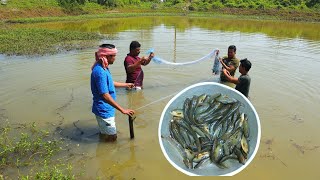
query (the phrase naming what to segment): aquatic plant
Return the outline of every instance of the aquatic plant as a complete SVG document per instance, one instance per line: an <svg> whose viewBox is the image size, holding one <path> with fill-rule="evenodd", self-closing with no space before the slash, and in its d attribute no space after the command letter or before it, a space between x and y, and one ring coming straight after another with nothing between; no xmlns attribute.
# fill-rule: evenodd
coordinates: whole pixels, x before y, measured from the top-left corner
<svg viewBox="0 0 320 180"><path fill-rule="evenodd" d="M32 125L21 124L14 126L7 123L1 126L0 131L0 169L1 173L0 180L1 178L19 177L19 179L75 179L76 175L72 172L73 168L68 162L65 157L61 159L57 158L63 150L63 146L64 142L54 136L54 134L46 130L43 130L37 127L35 123L30 124ZM17 137L17 130L19 135Z"/></svg>
<svg viewBox="0 0 320 180"><path fill-rule="evenodd" d="M97 40L102 39L104 36L94 33L74 31L54 30L33 28L29 29L18 29L0 29L0 42L2 42L0 45L0 53L8 55L41 55L52 54L64 51L87 48L96 45Z"/></svg>

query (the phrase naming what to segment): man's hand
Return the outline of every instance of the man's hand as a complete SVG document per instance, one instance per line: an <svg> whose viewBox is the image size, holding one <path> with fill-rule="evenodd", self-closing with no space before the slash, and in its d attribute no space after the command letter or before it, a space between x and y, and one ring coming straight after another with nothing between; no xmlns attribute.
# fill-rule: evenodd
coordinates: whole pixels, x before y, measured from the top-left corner
<svg viewBox="0 0 320 180"><path fill-rule="evenodd" d="M225 75L231 76L230 72L228 70L224 69L222 70Z"/></svg>
<svg viewBox="0 0 320 180"><path fill-rule="evenodd" d="M149 56L149 60L152 60L150 59L154 58L154 53L152 51Z"/></svg>
<svg viewBox="0 0 320 180"><path fill-rule="evenodd" d="M150 61L149 59L148 61L148 57L143 56L142 58L141 56L140 62L141 60L141 65L145 65L144 66L148 64Z"/></svg>
<svg viewBox="0 0 320 180"><path fill-rule="evenodd" d="M228 80L228 81L233 83L236 84L240 83L238 79L238 78L231 76L230 72L226 69L223 69L222 71Z"/></svg>
<svg viewBox="0 0 320 180"><path fill-rule="evenodd" d="M135 113L135 111L130 109L123 109L121 112L121 113L126 114L130 116L133 116Z"/></svg>
<svg viewBox="0 0 320 180"><path fill-rule="evenodd" d="M146 56L141 57L140 62L140 64L145 66L149 64L151 60L154 56L154 53L153 52L151 53L150 54L147 58Z"/></svg>
<svg viewBox="0 0 320 180"><path fill-rule="evenodd" d="M133 83L126 83L126 88L131 89L135 86L134 85Z"/></svg>

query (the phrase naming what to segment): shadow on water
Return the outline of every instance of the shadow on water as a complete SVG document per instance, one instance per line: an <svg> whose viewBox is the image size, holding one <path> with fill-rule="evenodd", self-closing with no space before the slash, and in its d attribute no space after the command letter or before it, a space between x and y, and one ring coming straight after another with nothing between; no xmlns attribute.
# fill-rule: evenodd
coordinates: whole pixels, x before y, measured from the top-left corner
<svg viewBox="0 0 320 180"><path fill-rule="evenodd" d="M99 136L99 131L96 120L94 119L86 119L84 120L77 120L72 123L67 124L64 126L60 126L56 128L56 132L57 132L63 137L74 141L81 142L92 143L96 143L100 141Z"/></svg>
<svg viewBox="0 0 320 180"><path fill-rule="evenodd" d="M80 119L72 121L71 121L67 123L61 123L56 127L55 131L59 134L64 138L69 139L76 142L93 143L98 143L101 141L99 137L99 128L95 119ZM118 96L123 96L123 95L127 96L126 101L127 101L127 105L130 109L133 106L144 107L146 100L145 98L142 90L131 90L119 89L117 93ZM143 117L139 117L138 119L133 121L134 126L137 128L143 128L147 126L147 122L145 121ZM119 134L123 133L118 131L117 133ZM127 118L127 116L123 116L126 118ZM124 117L119 117L119 118L123 118ZM63 115L62 118L64 119Z"/></svg>

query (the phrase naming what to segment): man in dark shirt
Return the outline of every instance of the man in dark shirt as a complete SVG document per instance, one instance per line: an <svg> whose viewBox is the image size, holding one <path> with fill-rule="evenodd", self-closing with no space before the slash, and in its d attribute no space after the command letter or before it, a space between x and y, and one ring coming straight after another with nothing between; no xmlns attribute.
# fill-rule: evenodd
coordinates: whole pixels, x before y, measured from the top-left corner
<svg viewBox="0 0 320 180"><path fill-rule="evenodd" d="M144 74L142 69L141 66L141 65L145 66L149 64L154 55L152 52L149 56L150 57L141 57L141 59L138 55L140 54L140 48L141 46L139 42L137 41L132 41L130 45L130 51L127 55L124 61L124 65L126 72L127 76L126 79L126 83L133 83L136 89L142 89L143 85Z"/></svg>
<svg viewBox="0 0 320 180"><path fill-rule="evenodd" d="M250 87L251 79L248 73L252 65L251 62L246 58L241 60L240 61L239 71L241 74L239 78L236 78L230 75L229 71L228 71L225 69L223 69L223 73L229 82L235 83L236 85L235 89L237 90L247 97L248 97Z"/></svg>
<svg viewBox="0 0 320 180"><path fill-rule="evenodd" d="M236 46L234 45L230 45L228 48L228 56L221 58L219 60L222 66L222 69L224 69L229 72L229 73L233 78L235 73L239 65L239 60L240 59L236 58ZM236 84L228 82L227 78L225 77L224 73L221 73L220 76L220 81L221 83L231 87L234 88Z"/></svg>

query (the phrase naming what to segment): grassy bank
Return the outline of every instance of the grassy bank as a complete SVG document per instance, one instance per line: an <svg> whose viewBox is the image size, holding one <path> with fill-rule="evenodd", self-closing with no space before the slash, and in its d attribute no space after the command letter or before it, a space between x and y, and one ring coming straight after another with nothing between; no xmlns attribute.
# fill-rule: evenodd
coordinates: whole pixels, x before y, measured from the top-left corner
<svg viewBox="0 0 320 180"><path fill-rule="evenodd" d="M156 12L136 13L128 13L110 12L112 13L100 14L90 14L75 16L52 17L44 17L24 18L19 18L11 20L8 20L2 23L38 23L45 22L64 21L80 21L86 19L108 18L112 18L131 17L152 16L178 16L185 15L182 13L170 13Z"/></svg>
<svg viewBox="0 0 320 180"><path fill-rule="evenodd" d="M103 14L89 14L74 16L62 16L40 17L22 18L18 18L7 20L2 21L3 24L18 23L39 23L43 22L66 21L77 21L85 19L109 18L126 17L156 16L177 16L200 17L228 18L231 19L250 19L273 20L286 20L293 21L316 22L320 22L320 13L312 12L285 11L281 10L270 10L258 11L256 10L244 11L240 9L222 9L218 11L212 12L201 12L179 11L174 11L170 12L162 11L153 11L137 12L131 11L131 13L129 9L120 9L117 11L109 11Z"/></svg>
<svg viewBox="0 0 320 180"><path fill-rule="evenodd" d="M0 45L0 53L8 55L28 55L26 56L35 55L42 55L58 53L58 52L91 47L95 45L96 41L105 37L97 34L74 31L51 30L45 29L0 29L0 42L2 42Z"/></svg>
<svg viewBox="0 0 320 180"><path fill-rule="evenodd" d="M174 9L155 10L145 9L126 9L109 10L105 9L98 11L99 13L94 12L75 15L66 14L62 10L58 9L42 10L31 11L27 10L22 10L19 12L13 12L9 10L3 11L0 10L0 21L7 23L28 23L37 22L60 21L78 20L96 18L119 17L149 16L170 16L175 15L175 16L206 17L236 18L247 19L281 20L293 21L316 22L320 22L320 12L308 11L284 10L264 10L244 9L226 8L213 11L205 12L186 11ZM1 17L1 14L13 14L11 15L6 15L5 17Z"/></svg>
<svg viewBox="0 0 320 180"><path fill-rule="evenodd" d="M105 39L112 39L111 35L104 36L91 32L100 32L99 28L103 28L98 24L96 25L92 24L85 28L91 29L96 27L96 31L86 32L81 32L76 30L70 31L43 27L35 25L30 27L26 27L34 23L66 21L73 22L100 18L102 19L128 17L164 16L176 16L199 17L211 17L217 19L235 19L239 21L242 19L279 20L279 19L273 16L263 15L254 15L246 14L248 15L230 14L208 13L191 12L185 13L181 12L177 13L157 12L133 13L111 12L113 13L99 14L90 14L75 16L48 17L21 18L10 20L0 22L0 41L4 43L0 43L0 54L11 55L24 55L28 56L52 54L56 53L93 47L97 47L97 41ZM109 32L113 31L118 32L119 28L127 29L120 24L118 28L115 24L104 31ZM19 28L19 26L25 27L29 28ZM21 24L27 24L25 25L19 25ZM19 23L16 25L12 24Z"/></svg>
<svg viewBox="0 0 320 180"><path fill-rule="evenodd" d="M300 21L307 21L320 22L320 12L318 7L320 3L316 3L312 5L313 8L306 7L308 3L298 2L291 2L291 0L279 0L279 2L256 0L257 1L249 0L243 1L241 0L237 3L226 0L227 1L205 0L200 1L194 0L189 2L172 0L168 0L163 3L159 1L144 1L136 0L128 1L124 0L112 1L113 3L98 4L97 1L71 0L24 0L22 4L20 0L7 0L7 5L0 5L0 20L10 22L21 22L21 19L25 18L50 17L56 17L50 20L65 20L67 16L81 16L77 18L98 17L113 17L117 16L126 17L124 16L148 15L152 14L161 15L173 14L193 16L212 16L238 18L250 18L287 20ZM83 3L76 3L78 2L85 2Z"/></svg>
<svg viewBox="0 0 320 180"><path fill-rule="evenodd" d="M0 134L0 179L75 179L76 177L80 177L80 174L75 173L72 166L67 162L74 158L66 153L70 147L67 142L60 138L55 134L46 130L41 130L41 128L37 127L35 123L31 124L26 124L12 125L8 123L1 123Z"/></svg>
<svg viewBox="0 0 320 180"><path fill-rule="evenodd" d="M88 19L126 17L149 16L177 16L200 17L209 17L225 19L249 19L272 20L307 21L310 22L320 22L320 11L315 9L297 8L261 8L259 9L255 8L237 7L235 4L230 7L224 6L214 7L204 4L193 4L181 2L166 1L166 3L142 2L135 4L117 5L111 8L104 5L100 5L96 3L85 1L87 3L81 4L65 5L61 6L57 0L24 0L22 4L20 0L8 0L7 5L0 5L0 42L0 54L11 55L41 55L58 53L59 52L86 48L96 46L97 40L102 39L109 39L108 38L94 33L74 32L58 30L38 29L30 29L26 30L10 28L10 24L17 23L35 23L61 21L79 21Z"/></svg>

